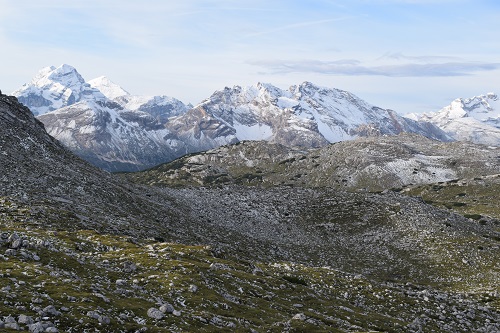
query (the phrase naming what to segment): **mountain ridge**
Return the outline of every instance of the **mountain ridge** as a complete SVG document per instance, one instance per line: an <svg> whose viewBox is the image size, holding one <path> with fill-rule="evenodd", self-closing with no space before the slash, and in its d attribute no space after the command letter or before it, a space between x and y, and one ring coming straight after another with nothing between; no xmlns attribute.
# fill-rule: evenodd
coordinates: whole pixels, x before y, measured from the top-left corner
<svg viewBox="0 0 500 333"><path fill-rule="evenodd" d="M329 143L352 139L357 136L397 134L403 131L413 132L441 140L447 140L447 136L436 128L431 129L422 127L415 121L403 118L392 111L373 106L349 92L333 88L320 87L306 81L299 85L291 87L287 90L282 90L270 84L259 83L253 86L246 87L236 86L214 92L211 97L201 102L198 106L237 129L236 136L241 140L267 140L291 146L308 146L317 147ZM252 127L256 124L261 124L269 128L261 135L252 135ZM298 129L297 140L290 140L286 133L291 128ZM304 141L310 143L304 145Z"/></svg>
<svg viewBox="0 0 500 333"><path fill-rule="evenodd" d="M460 142L442 142L426 138L415 134L402 133L396 136L389 136L370 138L363 138L331 144L320 148L309 150L293 149L280 144L263 141L245 141L234 145L222 146L208 151L190 154L178 159L138 173L128 175L130 179L144 184L181 187L188 186L215 186L234 183L244 185L269 187L278 186L321 187L335 188L353 191L367 191L372 192L448 181L480 175L500 174L500 148Z"/></svg>

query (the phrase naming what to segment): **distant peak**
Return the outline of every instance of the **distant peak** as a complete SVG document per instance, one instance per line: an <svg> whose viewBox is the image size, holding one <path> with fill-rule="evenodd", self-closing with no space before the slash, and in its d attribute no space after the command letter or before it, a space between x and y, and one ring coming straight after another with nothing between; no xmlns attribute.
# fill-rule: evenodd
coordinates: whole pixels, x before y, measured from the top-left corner
<svg viewBox="0 0 500 333"><path fill-rule="evenodd" d="M32 81L35 82L43 78L45 78L47 77L56 70L56 67L54 66L47 66L38 71L37 73L34 77Z"/></svg>
<svg viewBox="0 0 500 333"><path fill-rule="evenodd" d="M64 86L72 86L76 84L81 84L85 82L83 78L74 67L67 64L63 64L58 67L52 66L46 67L39 71L32 81L32 84L36 86L45 85L49 81L60 83Z"/></svg>
<svg viewBox="0 0 500 333"><path fill-rule="evenodd" d="M118 86L118 85L111 81L108 77L104 76L99 76L101 77L98 77L88 81L86 82L89 84L93 87L95 87L99 89L99 86Z"/></svg>
<svg viewBox="0 0 500 333"><path fill-rule="evenodd" d="M463 103L467 105L470 104L474 104L481 103L486 105L493 102L497 102L498 98L497 94L496 94L492 92L485 94L476 96L469 98L458 98L452 102L457 103Z"/></svg>
<svg viewBox="0 0 500 333"><path fill-rule="evenodd" d="M496 93L492 92L487 92L489 93L474 96L469 98L458 98L455 100L485 100L489 99L496 100L498 99L498 95Z"/></svg>
<svg viewBox="0 0 500 333"><path fill-rule="evenodd" d="M269 83L266 83L258 82L255 87L260 91L275 96L282 95L282 93L281 89Z"/></svg>
<svg viewBox="0 0 500 333"><path fill-rule="evenodd" d="M107 97L111 99L118 98L116 97L126 96L130 95L130 93L117 84L112 81L106 76L101 76L87 82L90 86L100 91Z"/></svg>
<svg viewBox="0 0 500 333"><path fill-rule="evenodd" d="M305 94L307 95L312 91L310 90L315 91L319 89L319 87L318 86L308 81L305 81L298 85L294 85L289 88L289 91L296 94Z"/></svg>
<svg viewBox="0 0 500 333"><path fill-rule="evenodd" d="M305 81L300 84L300 87L304 87L306 88L318 90L318 89L323 88L309 81Z"/></svg>
<svg viewBox="0 0 500 333"><path fill-rule="evenodd" d="M486 94L487 98L491 99L496 100L498 99L498 95L497 94L493 92L490 92Z"/></svg>
<svg viewBox="0 0 500 333"><path fill-rule="evenodd" d="M311 86L316 87L316 85L309 81L305 81L301 83L301 86Z"/></svg>
<svg viewBox="0 0 500 333"><path fill-rule="evenodd" d="M256 84L257 88L262 89L276 88L272 85L273 84L267 83L259 82Z"/></svg>
<svg viewBox="0 0 500 333"><path fill-rule="evenodd" d="M46 71L45 72L47 77L51 79L56 78L60 76L65 76L72 75L78 78L80 80L81 76L76 69L76 68L67 64L63 64L58 67L51 66L43 70L40 72L44 72L44 70L48 70Z"/></svg>
<svg viewBox="0 0 500 333"><path fill-rule="evenodd" d="M114 83L106 76L100 76L98 77L93 79L87 82L90 82L88 83L93 82L97 82L110 83Z"/></svg>

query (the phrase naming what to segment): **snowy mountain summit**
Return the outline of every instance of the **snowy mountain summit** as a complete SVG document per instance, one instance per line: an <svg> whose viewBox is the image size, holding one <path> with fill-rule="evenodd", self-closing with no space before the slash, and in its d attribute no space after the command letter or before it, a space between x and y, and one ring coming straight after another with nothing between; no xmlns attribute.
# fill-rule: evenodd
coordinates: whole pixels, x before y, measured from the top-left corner
<svg viewBox="0 0 500 333"><path fill-rule="evenodd" d="M104 76L87 82L74 67L67 65L55 66L43 68L31 81L13 93L23 105L27 105L44 125L48 133L57 139L75 153L93 164L110 171L138 170L155 165L164 161L173 159L185 153L187 148L157 119L165 114L172 116L186 112L187 108L182 102L166 96L145 98L133 96ZM127 100L135 100L135 105L129 107Z"/></svg>
<svg viewBox="0 0 500 333"><path fill-rule="evenodd" d="M403 132L417 133L431 138L445 141L449 139L443 132L433 125L412 120L400 116L394 111L373 106L347 91L331 88L319 87L307 81L297 86L292 86L286 91L269 84L259 83L253 86L245 87L236 86L215 92L211 97L201 103L197 107L225 122L236 130L236 137L240 140L266 140L290 146L318 147L329 143L352 139L361 136L394 135Z"/></svg>
<svg viewBox="0 0 500 333"><path fill-rule="evenodd" d="M475 143L484 144L495 146L500 146L500 99L496 94L491 93L470 98L459 98L454 100L451 104L436 112L413 116L414 119L430 122L441 128L450 136L456 140L461 141L470 141Z"/></svg>
<svg viewBox="0 0 500 333"><path fill-rule="evenodd" d="M108 99L114 99L118 97L131 95L120 86L111 81L110 79L105 76L102 76L89 81L88 80L88 84L92 87L98 90L105 95Z"/></svg>
<svg viewBox="0 0 500 333"><path fill-rule="evenodd" d="M71 105L83 100L103 101L105 97L100 91L90 86L77 71L74 67L64 64L58 67L51 66L41 69L31 81L12 93L23 104L29 107L35 115L39 115Z"/></svg>
<svg viewBox="0 0 500 333"><path fill-rule="evenodd" d="M166 122L169 118L183 114L188 111L188 106L176 99L165 95L159 96L148 96L132 95L120 86L105 76L101 76L88 82L92 87L99 90L108 98L116 102L126 109L132 111L140 111L145 112L162 122Z"/></svg>

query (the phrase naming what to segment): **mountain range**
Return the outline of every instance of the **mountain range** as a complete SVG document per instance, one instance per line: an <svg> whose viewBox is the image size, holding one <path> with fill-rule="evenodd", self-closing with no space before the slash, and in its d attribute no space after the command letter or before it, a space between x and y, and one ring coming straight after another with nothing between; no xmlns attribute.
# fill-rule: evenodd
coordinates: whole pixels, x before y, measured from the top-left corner
<svg viewBox="0 0 500 333"><path fill-rule="evenodd" d="M263 140L291 147L312 148L321 147L333 142L368 136L393 135L403 132L415 133L441 141L451 140L450 136L431 123L404 118L391 110L373 106L352 94L338 89L320 87L308 82L283 90L270 84L259 83L249 87L236 86L217 91L197 105L186 105L180 101L166 96L135 96L103 76L86 82L76 69L68 65L43 68L30 82L14 92L20 102L29 107L44 125L48 132L78 155L100 167L112 171L129 171L145 169L163 162L167 162L188 153L202 151L244 140Z"/></svg>

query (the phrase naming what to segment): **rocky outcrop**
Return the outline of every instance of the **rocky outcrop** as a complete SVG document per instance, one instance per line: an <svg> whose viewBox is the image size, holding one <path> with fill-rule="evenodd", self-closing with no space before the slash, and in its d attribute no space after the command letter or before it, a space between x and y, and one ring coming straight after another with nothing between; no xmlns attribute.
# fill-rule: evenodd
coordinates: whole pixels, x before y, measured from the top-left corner
<svg viewBox="0 0 500 333"><path fill-rule="evenodd" d="M413 134L402 133L396 136L386 136L363 138L342 142L311 150L293 149L280 144L275 144L264 141L245 141L235 145L225 146L197 154L192 154L154 168L142 173L131 174L130 178L142 183L172 186L200 185L205 186L224 184L231 184L272 186L283 185L313 187L327 187L354 190L380 191L390 188L400 188L404 186L449 181L455 179L500 173L499 156L500 148L490 147L461 142L441 142Z"/></svg>
<svg viewBox="0 0 500 333"><path fill-rule="evenodd" d="M165 126L183 142L187 145L186 153L196 152L210 149L218 146L237 142L234 129L205 111L201 106L190 110L185 114L181 116L172 118Z"/></svg>

